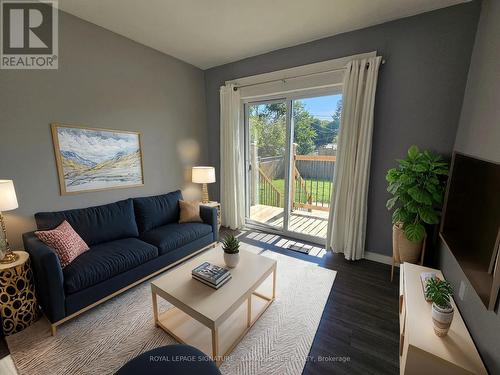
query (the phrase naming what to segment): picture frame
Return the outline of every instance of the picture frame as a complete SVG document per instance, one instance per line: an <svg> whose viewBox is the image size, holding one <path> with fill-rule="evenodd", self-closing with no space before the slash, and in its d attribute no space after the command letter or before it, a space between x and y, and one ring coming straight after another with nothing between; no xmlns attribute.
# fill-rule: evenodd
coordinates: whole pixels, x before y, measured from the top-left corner
<svg viewBox="0 0 500 375"><path fill-rule="evenodd" d="M50 123L61 196L123 188L131 188L144 186L144 174L142 137L140 132L92 127L60 123Z"/></svg>

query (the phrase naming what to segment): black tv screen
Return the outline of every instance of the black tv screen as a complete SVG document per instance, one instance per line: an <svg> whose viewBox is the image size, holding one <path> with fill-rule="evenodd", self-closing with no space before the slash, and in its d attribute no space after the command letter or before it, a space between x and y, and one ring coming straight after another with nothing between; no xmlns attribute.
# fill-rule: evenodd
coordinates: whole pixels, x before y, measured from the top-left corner
<svg viewBox="0 0 500 375"><path fill-rule="evenodd" d="M449 179L442 221L441 234L446 243L483 302L489 309L493 309L497 299L500 280L500 270L498 258L500 235L500 164L476 158L456 152L453 157L451 174Z"/></svg>

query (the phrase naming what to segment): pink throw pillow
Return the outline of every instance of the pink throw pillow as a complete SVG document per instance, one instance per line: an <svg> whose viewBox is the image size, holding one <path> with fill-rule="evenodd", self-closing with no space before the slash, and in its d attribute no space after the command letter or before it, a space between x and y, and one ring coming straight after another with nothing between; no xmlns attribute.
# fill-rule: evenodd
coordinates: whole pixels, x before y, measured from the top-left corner
<svg viewBox="0 0 500 375"><path fill-rule="evenodd" d="M59 258L63 268L70 264L75 258L89 249L89 248L82 238L76 233L69 223L65 220L55 229L44 231L36 231L35 234L40 240L55 250Z"/></svg>

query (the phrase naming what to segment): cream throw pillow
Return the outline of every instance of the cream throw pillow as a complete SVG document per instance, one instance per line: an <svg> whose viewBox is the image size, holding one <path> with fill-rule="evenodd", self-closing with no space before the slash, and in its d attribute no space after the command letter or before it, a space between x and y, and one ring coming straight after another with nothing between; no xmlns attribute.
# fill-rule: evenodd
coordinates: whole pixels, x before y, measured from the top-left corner
<svg viewBox="0 0 500 375"><path fill-rule="evenodd" d="M200 216L200 201L191 201L179 200L180 210L180 216L179 223L199 222L203 222Z"/></svg>

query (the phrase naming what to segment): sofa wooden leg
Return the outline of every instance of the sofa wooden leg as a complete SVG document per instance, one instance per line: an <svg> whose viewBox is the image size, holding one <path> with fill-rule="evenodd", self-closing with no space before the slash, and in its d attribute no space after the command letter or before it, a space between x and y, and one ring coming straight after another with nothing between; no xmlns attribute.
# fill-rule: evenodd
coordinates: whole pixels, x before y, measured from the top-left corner
<svg viewBox="0 0 500 375"><path fill-rule="evenodd" d="M51 325L51 335L54 336L56 335L57 331L57 326L52 324Z"/></svg>

